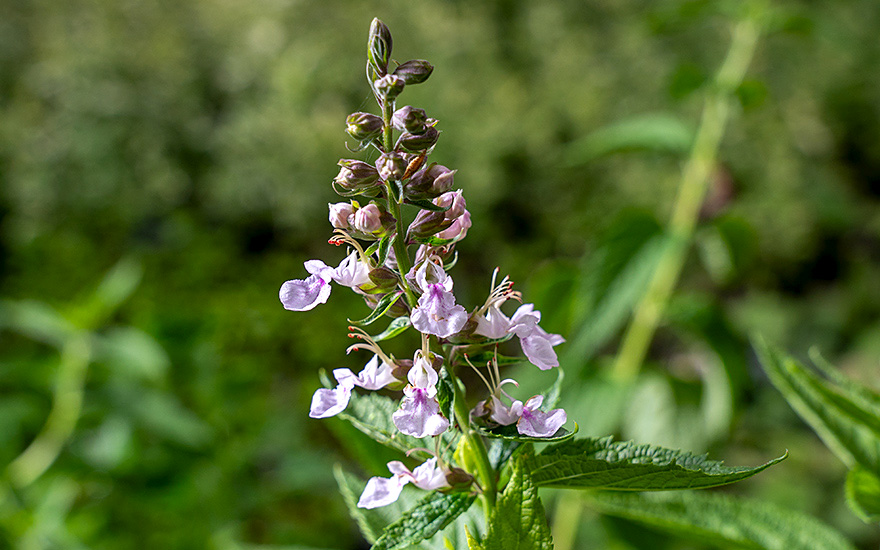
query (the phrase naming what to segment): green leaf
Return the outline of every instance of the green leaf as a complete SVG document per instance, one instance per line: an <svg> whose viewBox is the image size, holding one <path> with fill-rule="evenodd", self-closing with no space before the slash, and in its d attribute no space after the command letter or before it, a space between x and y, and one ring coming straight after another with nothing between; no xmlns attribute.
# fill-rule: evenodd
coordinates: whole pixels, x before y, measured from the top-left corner
<svg viewBox="0 0 880 550"><path fill-rule="evenodd" d="M409 199L405 199L403 203L416 206L424 210L427 210L435 212L444 212L449 210L450 206L440 206L436 205L433 201L426 199L421 199L415 200Z"/></svg>
<svg viewBox="0 0 880 550"><path fill-rule="evenodd" d="M689 539L717 546L758 550L853 550L853 546L839 533L814 518L767 503L740 499L714 493L697 492L658 494L598 493L588 495L587 502L602 513L633 520L659 530Z"/></svg>
<svg viewBox="0 0 880 550"><path fill-rule="evenodd" d="M855 514L867 523L880 523L880 478L860 467L856 467L849 471L846 480L846 494L848 503Z"/></svg>
<svg viewBox="0 0 880 550"><path fill-rule="evenodd" d="M384 529L383 533L370 550L402 550L432 537L469 509L476 497L468 494L445 494L437 492L432 492L396 521Z"/></svg>
<svg viewBox="0 0 880 550"><path fill-rule="evenodd" d="M733 483L750 477L786 458L787 454L754 468L744 467L725 467L722 462L709 460L704 456L697 456L690 453L649 445L638 445L632 442L614 442L611 437L574 440L552 445L530 461L529 465L535 485L562 488L623 490L628 491L651 491L705 488Z"/></svg>
<svg viewBox="0 0 880 550"><path fill-rule="evenodd" d="M439 372L437 388L437 398L439 405L440 411L447 419L452 418L453 403L454 395L454 389L452 385L454 383L444 365Z"/></svg>
<svg viewBox="0 0 880 550"><path fill-rule="evenodd" d="M403 316L394 319L384 331L376 336L372 336L372 339L377 342L394 338L405 331L411 324L409 316Z"/></svg>
<svg viewBox="0 0 880 550"><path fill-rule="evenodd" d="M880 477L880 413L866 398L853 390L851 384L842 386L819 376L765 343L761 338L755 338L755 345L762 363L770 379L796 412L813 428L831 450L850 468L858 464Z"/></svg>
<svg viewBox="0 0 880 550"><path fill-rule="evenodd" d="M393 241L394 235L386 235L380 239L378 249L378 258L377 265L384 265L388 257Z"/></svg>
<svg viewBox="0 0 880 550"><path fill-rule="evenodd" d="M366 326L371 324L377 320L389 310L403 294L402 292L392 292L382 297L372 312L364 319L357 321L348 320L349 323L360 326Z"/></svg>
<svg viewBox="0 0 880 550"><path fill-rule="evenodd" d="M576 422L575 427L572 432L561 427L554 435L547 437L536 437L519 434L516 424L505 426L499 426L491 429L483 427L477 426L477 430L483 435L487 437L520 442L534 442L543 443L564 441L570 439L577 433L578 429Z"/></svg>
<svg viewBox="0 0 880 550"><path fill-rule="evenodd" d="M419 447L433 449L434 445L433 438L429 437L421 439L402 434L393 423L392 416L398 406L396 401L384 396L374 393L359 395L353 393L348 406L344 412L337 416L348 421L359 430L372 438L377 442L405 453L414 448ZM450 447L454 449L458 434L453 430L448 430L441 435L442 439L441 448Z"/></svg>
<svg viewBox="0 0 880 550"><path fill-rule="evenodd" d="M533 458L533 449L528 445L513 464L510 479L499 499L489 520L485 539L479 544L474 541L469 541L469 547L484 550L552 550L553 546L550 531L536 485L531 478L529 470L529 459Z"/></svg>
<svg viewBox="0 0 880 550"><path fill-rule="evenodd" d="M572 143L565 152L565 162L571 166L577 166L614 152L641 150L656 151L683 154L689 151L694 138L694 132L676 116L664 113L649 113L617 122L599 129L587 136Z"/></svg>

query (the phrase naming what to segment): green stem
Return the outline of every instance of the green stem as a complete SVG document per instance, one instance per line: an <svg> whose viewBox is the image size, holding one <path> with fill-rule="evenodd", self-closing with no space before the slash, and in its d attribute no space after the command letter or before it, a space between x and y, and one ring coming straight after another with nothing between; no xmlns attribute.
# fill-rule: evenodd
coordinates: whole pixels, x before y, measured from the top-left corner
<svg viewBox="0 0 880 550"><path fill-rule="evenodd" d="M395 236L392 244L397 262L401 285L406 295L408 303L411 308L416 307L417 299L406 279L406 275L411 267L405 240L406 236L403 229L403 221L401 211L402 195L394 201L396 181L388 180L386 184L387 205L390 212L396 221ZM383 119L383 145L386 153L392 152L393 146L393 130L391 124L394 108L394 101L383 101L381 106Z"/></svg>
<svg viewBox="0 0 880 550"><path fill-rule="evenodd" d="M70 338L62 349L61 358L54 394L53 405L43 429L26 449L7 466L7 474L12 484L20 488L28 486L41 476L53 463L72 434L81 413L86 372L90 361L91 346L88 334L84 333Z"/></svg>
<svg viewBox="0 0 880 550"><path fill-rule="evenodd" d="M636 377L644 361L648 348L682 270L716 159L721 139L728 120L731 105L736 88L740 85L754 53L759 33L758 26L752 18L746 18L734 28L730 49L705 100L699 129L683 172L673 212L667 230L668 244L645 293L637 306L613 368L614 375L621 380L631 380Z"/></svg>
<svg viewBox="0 0 880 550"><path fill-rule="evenodd" d="M489 461L488 454L482 437L470 427L470 415L465 398L453 369L450 364L447 368L453 386L454 396L453 401L456 420L466 440L467 447L473 452L471 457L475 459L479 481L483 491L482 495L484 504L485 515L488 520L495 506L497 493L497 486L496 473Z"/></svg>

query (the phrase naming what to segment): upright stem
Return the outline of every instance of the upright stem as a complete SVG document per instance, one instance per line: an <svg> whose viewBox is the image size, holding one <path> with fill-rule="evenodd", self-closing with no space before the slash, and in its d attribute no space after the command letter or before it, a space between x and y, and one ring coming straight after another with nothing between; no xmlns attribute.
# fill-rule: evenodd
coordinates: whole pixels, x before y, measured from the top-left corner
<svg viewBox="0 0 880 550"><path fill-rule="evenodd" d="M403 198L402 194L395 200L395 191L393 187L397 182L390 180L386 180L386 194L388 198L388 207L396 222L395 234L392 245L396 258L402 286L407 298L408 303L411 308L416 307L417 300L405 277L411 268L410 261L406 247L401 208ZM393 149L393 133L391 122L394 110L394 101L382 101L383 131L383 144L385 153L391 153Z"/></svg>
<svg viewBox="0 0 880 550"><path fill-rule="evenodd" d="M741 82L754 53L759 33L758 26L752 18L746 18L736 25L728 53L705 100L699 129L683 172L674 208L667 230L668 244L645 293L637 306L632 320L627 330L613 369L615 376L622 380L631 380L637 375L645 358L648 348L680 274L689 249L701 206L708 188L710 177L728 118L733 94Z"/></svg>
<svg viewBox="0 0 880 550"><path fill-rule="evenodd" d="M473 453L472 457L476 463L478 478L483 490L484 511L488 521L496 502L497 488L496 473L489 461L488 454L482 437L470 427L470 416L464 396L451 364L447 368L452 382L454 394L454 414L466 440L467 446Z"/></svg>

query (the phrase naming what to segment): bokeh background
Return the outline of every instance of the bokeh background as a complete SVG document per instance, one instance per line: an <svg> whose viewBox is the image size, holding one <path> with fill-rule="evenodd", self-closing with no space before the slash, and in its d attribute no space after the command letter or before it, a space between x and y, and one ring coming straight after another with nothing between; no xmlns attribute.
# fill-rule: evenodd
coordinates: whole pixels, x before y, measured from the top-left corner
<svg viewBox="0 0 880 550"><path fill-rule="evenodd" d="M303 315L282 310L276 292L283 280L305 276L302 261L318 257L334 265L344 252L328 245L327 203L338 201L329 184L346 149L345 115L374 108L364 77L365 39L371 18L383 18L395 36L395 59L426 58L437 67L428 82L405 92L404 103L425 108L444 130L432 158L456 170L475 222L454 269L459 303L482 304L492 268L500 265L544 314L543 326L570 339L560 350L570 380L562 404L590 436L607 434L703 452L732 464L757 465L789 449L792 458L732 490L814 515L842 531L862 548L877 548L879 534L848 511L843 494L844 467L798 419L760 370L748 338L756 333L804 358L812 345L852 377L876 385L880 377L880 4L873 0L774 2L724 139L692 252L634 393L615 399L605 376L635 298L616 292L630 262L667 221L699 114L705 85L725 57L738 3L682 0L348 2L291 0L156 0L0 0L0 469L0 546L15 548L217 548L365 548L337 493L331 465L337 461L362 475L382 474L383 455L340 421L310 421L306 410L322 369L358 366L362 358L344 355L346 319L368 311L357 297L337 288L328 304ZM583 510L582 548L701 548ZM33 464L47 463L28 479L12 463L44 429Z"/></svg>

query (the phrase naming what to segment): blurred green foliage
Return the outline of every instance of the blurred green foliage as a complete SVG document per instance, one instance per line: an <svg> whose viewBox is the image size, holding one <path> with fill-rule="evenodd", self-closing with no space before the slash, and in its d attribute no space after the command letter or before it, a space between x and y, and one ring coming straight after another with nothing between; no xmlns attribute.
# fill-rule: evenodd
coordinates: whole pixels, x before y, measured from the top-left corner
<svg viewBox="0 0 880 550"><path fill-rule="evenodd" d="M865 547L876 547L879 536L848 513L842 489L845 470L791 411L759 371L745 335L756 332L801 355L814 343L851 377L876 385L880 345L880 110L880 4L870 0L829 3L775 1L726 137L691 255L643 374L634 387L620 387L604 374L652 261L652 240L665 225L700 106L701 88L723 58L738 3L680 0L651 3L555 1L315 2L284 0L174 2L5 0L0 5L0 462L5 472L0 500L0 545L21 548L354 548L361 544L336 488L330 463L368 452L380 474L384 456L341 422L311 423L306 411L321 368L355 367L362 357L345 357L345 320L368 313L358 298L339 291L320 309L298 316L282 311L275 294L282 281L302 276L304 259L340 260L343 252L327 246L326 203L337 199L328 185L345 150L344 118L351 111L373 109L363 76L364 40L371 17L380 16L395 32L395 58L425 57L437 67L428 83L407 92L407 100L439 119L443 133L433 158L457 172L475 221L455 272L460 303L481 303L493 267L502 266L543 312L545 329L566 335L568 350L560 348L571 383L562 402L587 436L607 433L724 456L733 464L758 464L788 447L791 460L737 490L819 516ZM68 342L78 338L86 348L78 420L44 473L19 486L10 463L38 437L58 399ZM631 548L692 548L588 512L581 530L581 543Z"/></svg>

